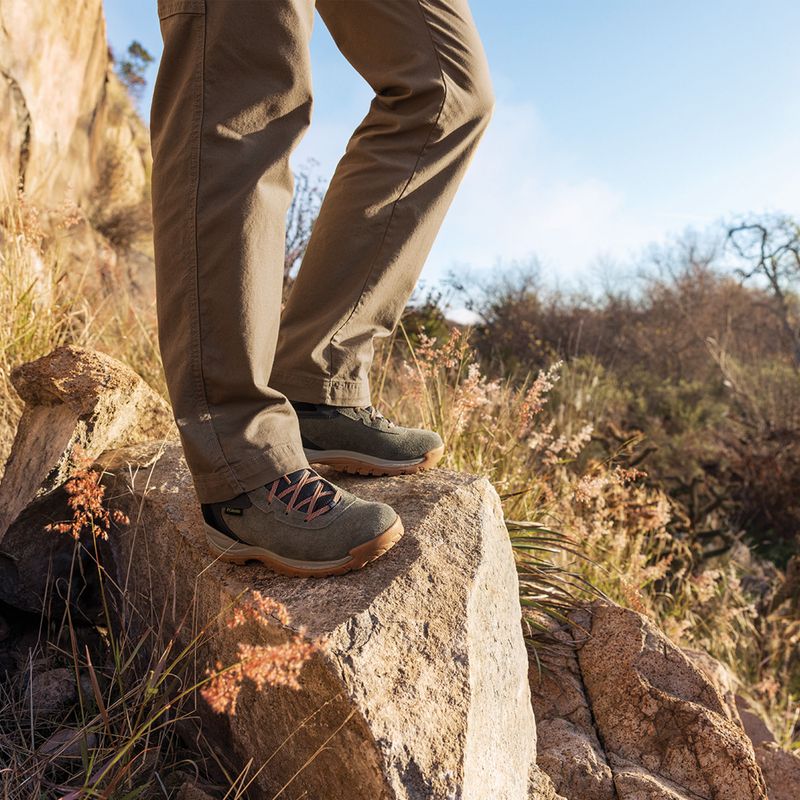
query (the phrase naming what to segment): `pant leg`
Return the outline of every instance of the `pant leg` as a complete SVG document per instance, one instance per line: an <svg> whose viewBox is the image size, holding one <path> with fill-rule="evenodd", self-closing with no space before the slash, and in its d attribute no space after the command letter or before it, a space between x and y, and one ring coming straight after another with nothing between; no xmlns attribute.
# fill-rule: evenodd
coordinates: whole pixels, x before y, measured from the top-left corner
<svg viewBox="0 0 800 800"><path fill-rule="evenodd" d="M351 139L329 187L283 315L271 385L294 400L345 405L370 403L368 376L375 338L388 335L398 322L457 187L491 114L493 95L485 56L466 0L317 0L317 8L342 53L376 91L369 112Z"/></svg>
<svg viewBox="0 0 800 800"><path fill-rule="evenodd" d="M151 132L154 162L152 182L159 341L172 406L197 494L202 502L223 501L306 464L296 417L286 398L268 385L279 327L286 211L293 187L288 157L310 121L311 97L308 43L313 19L313 0L158 0L164 46L152 107Z"/></svg>

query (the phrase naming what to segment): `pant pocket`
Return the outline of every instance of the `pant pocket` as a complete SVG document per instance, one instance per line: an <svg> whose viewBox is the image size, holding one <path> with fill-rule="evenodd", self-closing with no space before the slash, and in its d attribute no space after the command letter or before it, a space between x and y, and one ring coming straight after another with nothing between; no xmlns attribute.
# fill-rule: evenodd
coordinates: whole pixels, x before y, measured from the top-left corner
<svg viewBox="0 0 800 800"><path fill-rule="evenodd" d="M157 6L159 19L162 20L170 16L177 14L205 14L205 0L158 0Z"/></svg>

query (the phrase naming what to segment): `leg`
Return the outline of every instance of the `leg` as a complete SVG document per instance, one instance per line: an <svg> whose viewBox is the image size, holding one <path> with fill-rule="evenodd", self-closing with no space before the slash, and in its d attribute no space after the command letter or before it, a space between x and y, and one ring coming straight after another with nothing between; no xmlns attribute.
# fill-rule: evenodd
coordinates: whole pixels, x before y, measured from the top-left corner
<svg viewBox="0 0 800 800"><path fill-rule="evenodd" d="M293 186L287 158L309 124L311 105L308 41L313 21L313 0L158 0L164 47L152 108L151 127L154 160L152 185L155 240L159 340L172 406L199 500L205 503L223 501L306 465L294 410L283 395L268 386L279 328L285 217Z"/></svg>
<svg viewBox="0 0 800 800"><path fill-rule="evenodd" d="M318 0L317 8L343 54L376 92L369 112L353 136L331 182L296 281L284 311L274 369L269 383L295 401L348 406L370 405L368 377L375 337L387 336L397 324L456 189L489 118L493 99L486 61L466 0Z"/></svg>

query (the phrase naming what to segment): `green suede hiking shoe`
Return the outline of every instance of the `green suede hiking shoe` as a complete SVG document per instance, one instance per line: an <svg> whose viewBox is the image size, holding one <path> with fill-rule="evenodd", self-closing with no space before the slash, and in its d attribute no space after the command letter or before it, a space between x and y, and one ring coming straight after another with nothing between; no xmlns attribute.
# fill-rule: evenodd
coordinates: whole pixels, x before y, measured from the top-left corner
<svg viewBox="0 0 800 800"><path fill-rule="evenodd" d="M222 560L239 564L255 560L282 574L294 576L319 576L340 575L363 567L389 550L403 535L403 526L397 513L387 504L365 501L334 485L308 467L292 472L258 489L244 493L229 501L201 505L208 543L212 551Z"/></svg>
<svg viewBox="0 0 800 800"><path fill-rule="evenodd" d="M421 429L401 427L388 420L372 407L345 407L299 402L292 402L298 418L305 453L309 463L324 464L344 472L375 476L409 474L433 467L442 457L445 446L437 433Z"/></svg>

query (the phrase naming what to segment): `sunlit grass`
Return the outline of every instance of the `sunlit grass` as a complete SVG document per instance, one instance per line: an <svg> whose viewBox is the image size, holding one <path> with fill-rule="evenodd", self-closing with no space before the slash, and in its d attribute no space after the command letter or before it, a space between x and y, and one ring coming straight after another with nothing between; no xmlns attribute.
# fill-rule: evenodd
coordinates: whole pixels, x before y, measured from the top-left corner
<svg viewBox="0 0 800 800"><path fill-rule="evenodd" d="M619 389L595 364L578 360L531 373L494 377L492 365L479 364L468 332L455 329L439 340L408 334L403 325L378 351L373 374L375 402L396 421L435 428L448 443L443 467L486 475L499 492L518 566L521 600L533 635L541 613L563 620L577 601L601 595L651 616L679 645L700 647L724 662L739 680L739 688L769 720L783 745L796 745L800 628L797 612L787 603L765 609L742 585L748 566L744 546L706 562L674 529L679 511L664 490L635 468L640 440L599 431ZM5 205L0 220L0 459L6 456L22 406L10 382L11 369L67 343L97 348L128 364L165 397L153 309L134 306L123 292L105 291L90 279L97 265L87 261L82 271L66 273L63 234L80 221L70 210L45 235L38 212L21 201ZM113 666L107 674L75 645L74 623L68 617L56 631L43 624L38 653L85 676L77 715L70 720L84 742L78 764L85 796L99 796L91 784L141 786L152 780L152 757L178 766L186 756L178 745L177 724L192 714L175 685L200 689L204 678L182 674L204 634L194 630L180 649L154 622L146 636L116 638L110 621L103 627ZM27 775L31 781L55 780L36 759L35 750L43 734L32 723L21 680L3 687L0 750L13 775ZM52 730L65 720L50 720L43 730ZM147 654L144 672L134 654ZM229 775L232 787L250 781ZM201 758L214 758L211 747Z"/></svg>

